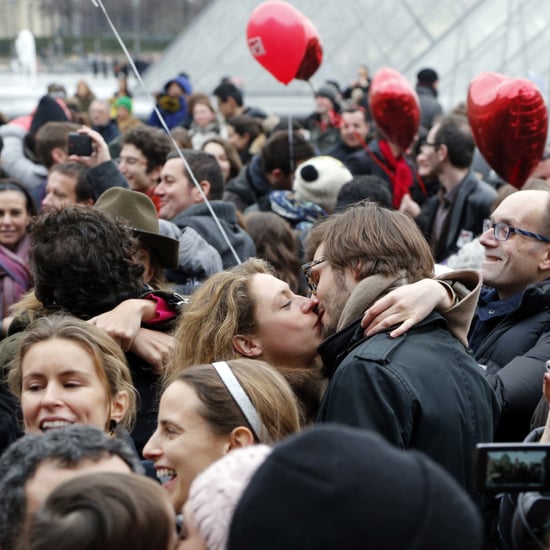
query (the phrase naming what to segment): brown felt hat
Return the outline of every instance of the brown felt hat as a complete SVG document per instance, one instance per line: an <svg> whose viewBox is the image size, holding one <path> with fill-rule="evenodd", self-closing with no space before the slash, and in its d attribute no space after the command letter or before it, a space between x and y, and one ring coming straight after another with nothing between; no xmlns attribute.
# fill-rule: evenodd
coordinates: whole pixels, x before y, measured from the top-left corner
<svg viewBox="0 0 550 550"><path fill-rule="evenodd" d="M149 246L158 259L162 268L176 268L178 264L179 248L179 241L163 235L159 233L159 224L155 207L150 198L143 193L138 192L119 187L113 187L102 193L94 206L106 213L127 223L130 228Z"/></svg>

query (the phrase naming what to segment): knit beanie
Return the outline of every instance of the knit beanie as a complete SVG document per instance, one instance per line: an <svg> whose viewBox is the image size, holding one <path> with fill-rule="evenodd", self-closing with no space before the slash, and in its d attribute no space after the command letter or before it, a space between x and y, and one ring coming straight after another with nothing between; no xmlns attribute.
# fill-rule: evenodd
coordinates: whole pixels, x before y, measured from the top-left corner
<svg viewBox="0 0 550 550"><path fill-rule="evenodd" d="M328 99L332 102L334 110L338 110L340 107L338 99L339 92L337 88L333 84L329 83L324 83L315 93L315 97L320 96Z"/></svg>
<svg viewBox="0 0 550 550"><path fill-rule="evenodd" d="M353 176L340 160L330 156L318 156L310 159L299 166L296 170L293 185L293 189L297 197L301 199L310 201L319 205L328 213L332 213L336 205L338 193L343 185L351 180Z"/></svg>
<svg viewBox="0 0 550 550"><path fill-rule="evenodd" d="M229 532L227 550L258 548L265 550L332 550L336 549L357 550L369 549L384 550L480 550L482 538L482 524L476 507L462 488L438 465L421 452L397 449L373 432L328 424L317 426L289 438L277 445L252 477L235 510Z"/></svg>
<svg viewBox="0 0 550 550"><path fill-rule="evenodd" d="M29 132L34 135L43 125L49 122L65 122L69 121L69 118L64 110L55 98L49 95L44 95L40 99L32 120Z"/></svg>
<svg viewBox="0 0 550 550"><path fill-rule="evenodd" d="M232 451L211 465L196 478L191 485L187 503L191 508L198 530L204 539L209 550L223 550L226 544L229 527L237 502L253 474L271 452L271 448L261 443Z"/></svg>
<svg viewBox="0 0 550 550"><path fill-rule="evenodd" d="M122 96L118 98L117 98L115 102L115 107L117 107L121 106L125 108L126 108L129 113L132 113L132 100L130 97L126 96Z"/></svg>
<svg viewBox="0 0 550 550"><path fill-rule="evenodd" d="M421 69L417 74L417 79L418 83L432 85L439 79L437 72L433 69L429 68Z"/></svg>

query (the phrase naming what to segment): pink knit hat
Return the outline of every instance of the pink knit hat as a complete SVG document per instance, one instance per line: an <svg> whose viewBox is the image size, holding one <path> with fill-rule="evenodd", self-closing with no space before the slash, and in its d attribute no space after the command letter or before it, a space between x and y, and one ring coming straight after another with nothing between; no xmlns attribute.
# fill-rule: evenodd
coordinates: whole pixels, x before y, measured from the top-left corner
<svg viewBox="0 0 550 550"><path fill-rule="evenodd" d="M187 503L189 504L199 531L204 539L209 550L221 550L225 548L233 513L242 493L248 485L249 480L271 451L270 446L258 444L232 451L211 465L195 479L191 485Z"/></svg>

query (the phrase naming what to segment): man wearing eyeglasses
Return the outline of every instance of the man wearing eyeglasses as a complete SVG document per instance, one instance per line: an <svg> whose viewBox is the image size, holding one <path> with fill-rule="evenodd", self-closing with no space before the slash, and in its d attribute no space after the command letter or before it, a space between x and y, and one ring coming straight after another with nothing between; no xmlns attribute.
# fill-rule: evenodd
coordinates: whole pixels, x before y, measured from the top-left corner
<svg viewBox="0 0 550 550"><path fill-rule="evenodd" d="M132 129L122 136L120 156L117 160L120 171L125 178L132 190L144 193L153 201L158 212L160 199L155 195L154 190L160 179L160 172L172 147L169 139L163 130L143 125Z"/></svg>
<svg viewBox="0 0 550 550"><path fill-rule="evenodd" d="M466 117L459 115L448 115L437 120L429 132L426 141L421 147L418 157L419 171L422 176L429 174L437 176L441 185L440 191L425 202L416 220L428 240L436 262L442 262L476 237L481 233L483 220L489 216L491 205L496 197L496 191L492 186L480 180L470 169L475 147L473 136Z"/></svg>
<svg viewBox="0 0 550 550"><path fill-rule="evenodd" d="M468 338L468 342L478 363L484 366L487 379L496 391L502 406L502 411L494 441L522 441L530 431L531 418L540 399L545 363L550 357L550 193L543 190L517 191L504 199L485 224L485 230L479 238L485 250L485 256L480 269L485 287L481 293ZM393 327L390 333L392 337L401 336L435 306L437 283L423 281L421 285L411 285L406 299L403 290L399 296L391 292L371 308L362 323L370 334ZM546 406L534 422L537 426L545 423L547 410Z"/></svg>
<svg viewBox="0 0 550 550"><path fill-rule="evenodd" d="M367 202L325 219L311 229L306 244L306 255L314 260L304 266L308 280L319 301L318 312L325 340L318 349L329 378L329 384L321 403L317 419L321 422L335 422L376 431L397 447L421 450L438 462L464 487L473 494L473 477L472 450L477 442L491 441L498 416L498 402L480 367L459 340L450 333L447 323L441 314L433 312L403 338L392 339L386 332L366 337L360 324L363 311L391 289L429 277L433 270L433 259L428 246L418 227L407 215ZM437 288L431 290L432 295L449 300L443 285L436 283Z"/></svg>
<svg viewBox="0 0 550 550"><path fill-rule="evenodd" d="M486 251L481 271L487 289L482 291L469 338L469 342L479 363L486 366L487 377L495 388L503 404L503 411L495 439L502 441L520 441L528 434L531 417L539 399L546 360L550 359L550 194L546 191L531 190L516 192L505 199L493 213L479 240Z"/></svg>

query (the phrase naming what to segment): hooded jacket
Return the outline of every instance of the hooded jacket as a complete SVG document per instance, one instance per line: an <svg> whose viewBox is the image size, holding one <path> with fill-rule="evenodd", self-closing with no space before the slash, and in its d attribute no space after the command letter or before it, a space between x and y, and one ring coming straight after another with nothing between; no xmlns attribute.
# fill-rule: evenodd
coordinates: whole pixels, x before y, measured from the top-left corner
<svg viewBox="0 0 550 550"><path fill-rule="evenodd" d="M205 203L199 203L190 207L170 220L180 228L192 228L217 250L222 260L224 270L239 264ZM253 240L237 221L235 204L214 199L210 204L231 244L241 261L256 255L256 248Z"/></svg>

